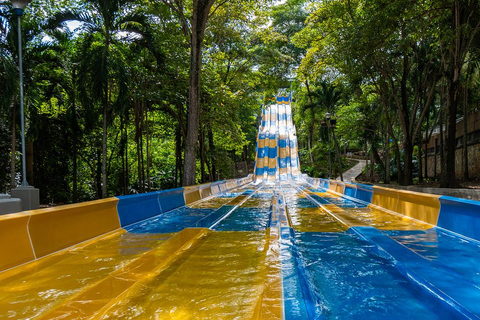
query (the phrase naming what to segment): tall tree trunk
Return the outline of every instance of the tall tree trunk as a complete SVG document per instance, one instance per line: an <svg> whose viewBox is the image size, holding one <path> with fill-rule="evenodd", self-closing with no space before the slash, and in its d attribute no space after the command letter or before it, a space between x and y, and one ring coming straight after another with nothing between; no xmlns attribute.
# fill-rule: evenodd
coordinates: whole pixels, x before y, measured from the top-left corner
<svg viewBox="0 0 480 320"><path fill-rule="evenodd" d="M120 146L120 150L119 152L121 155L122 162L121 181L120 180L121 186L122 194L126 195L126 185L125 181L126 181L125 177L126 169L125 155L126 155L125 151L126 147L125 126L125 115L122 114L120 117L120 127L121 133Z"/></svg>
<svg viewBox="0 0 480 320"><path fill-rule="evenodd" d="M418 139L418 162L419 166L418 170L419 176L419 180L418 180L421 184L423 181L423 169L422 150L422 137L421 130L419 130Z"/></svg>
<svg viewBox="0 0 480 320"><path fill-rule="evenodd" d="M244 151L243 153L245 165L245 175L248 175L249 173L249 164L248 159L247 146L245 145L243 149L245 149L242 151Z"/></svg>
<svg viewBox="0 0 480 320"><path fill-rule="evenodd" d="M451 7L451 20L450 31L453 36L449 38L450 43L445 46L449 50L442 61L445 67L445 72L447 76L447 107L445 111L446 115L446 134L445 153L446 159L444 169L441 176L440 187L445 187L450 188L458 186L457 179L455 173L456 143L456 120L460 96L461 84L461 72L468 55L467 55L475 41L474 40L478 35L480 28L478 7L479 9L479 0L471 1L454 0Z"/></svg>
<svg viewBox="0 0 480 320"><path fill-rule="evenodd" d="M199 138L200 144L200 155L201 175L201 183L205 183L206 182L206 178L205 163L206 162L205 155L205 131L203 125L200 129L200 140Z"/></svg>
<svg viewBox="0 0 480 320"><path fill-rule="evenodd" d="M467 79L464 94L464 99L463 112L464 116L463 127L463 178L466 182L469 178L468 161L468 77Z"/></svg>
<svg viewBox="0 0 480 320"><path fill-rule="evenodd" d="M124 133L125 135L125 175L124 180L125 189L125 194L128 194L129 181L129 170L128 151L128 112L126 113Z"/></svg>
<svg viewBox="0 0 480 320"><path fill-rule="evenodd" d="M12 123L11 144L11 157L10 166L11 164L10 173L11 178L10 182L10 185L11 189L15 188L16 186L16 133L16 101L14 101L12 105L13 112L12 119Z"/></svg>
<svg viewBox="0 0 480 320"><path fill-rule="evenodd" d="M447 107L445 111L446 125L446 140L444 146L444 150L445 160L441 176L440 187L445 188L453 188L458 186L455 170L456 135L456 124L459 90L459 79L456 75L453 80L448 84L447 93L448 98L447 103ZM458 70L454 73L460 72Z"/></svg>
<svg viewBox="0 0 480 320"><path fill-rule="evenodd" d="M185 150L184 173L183 185L194 185L196 182L196 146L198 138L198 134L200 115L200 88L201 78L202 56L203 43L206 26L210 10L215 0L196 0L193 4L193 14L191 24L191 29L190 76L189 99L187 122L187 132L185 142Z"/></svg>
<svg viewBox="0 0 480 320"><path fill-rule="evenodd" d="M72 144L72 156L73 160L72 177L72 199L73 203L77 203L78 201L78 144L79 128L77 119L76 114L76 93L77 95L76 88L76 70L75 67L72 71L72 87L73 91L71 95L72 96L71 113L71 130L73 143Z"/></svg>
<svg viewBox="0 0 480 320"><path fill-rule="evenodd" d="M403 171L403 177L402 181L399 181L401 185L411 185L413 181L412 178L412 171L413 149L413 140L412 133L410 129L409 108L407 88L407 84L409 71L409 60L407 50L403 54L403 71L400 88L401 92L401 108L399 108L400 116L400 121L402 126L402 130L404 134L403 148L404 152L403 157L404 166ZM403 39L404 26L402 26L402 37Z"/></svg>
<svg viewBox="0 0 480 320"><path fill-rule="evenodd" d="M309 152L309 156L311 165L313 165L314 161L312 150L313 146L313 142L315 123L315 109L312 98L308 80L306 80L305 83L310 104L311 114L311 120L310 124L309 133L307 137L308 148Z"/></svg>
<svg viewBox="0 0 480 320"><path fill-rule="evenodd" d="M208 125L207 131L209 147L211 160L211 172L210 170L211 177L211 181L216 181L217 179L216 161L215 154L215 148L212 129L210 125Z"/></svg>
<svg viewBox="0 0 480 320"><path fill-rule="evenodd" d="M103 127L102 148L102 167L101 171L102 179L101 194L101 198L106 198L107 196L107 174L106 170L107 164L107 105L106 103L103 109Z"/></svg>
<svg viewBox="0 0 480 320"><path fill-rule="evenodd" d="M151 164L150 145L150 133L148 117L148 110L145 110L146 114L146 144L147 162L147 166L146 170L147 178L147 191L151 193L151 181L150 170Z"/></svg>
<svg viewBox="0 0 480 320"><path fill-rule="evenodd" d="M424 162L424 175L425 179L428 179L428 141L430 140L428 135L429 129L429 117L430 111L427 111L426 120L426 125L424 145L425 145L424 150L424 157L425 155ZM430 106L427 107L430 109Z"/></svg>
<svg viewBox="0 0 480 320"><path fill-rule="evenodd" d="M401 186L402 185L404 176L402 174L402 165L399 147L398 144L395 144L394 151L396 157L397 175L398 182Z"/></svg>
<svg viewBox="0 0 480 320"><path fill-rule="evenodd" d="M102 170L103 166L102 157L102 150L97 147L97 154L96 156L97 160L96 164L95 173L94 171L96 185L95 189L97 198L100 199L102 198Z"/></svg>
<svg viewBox="0 0 480 320"><path fill-rule="evenodd" d="M370 156L370 163L371 167L370 174L370 182L374 182L374 169L375 165L373 149L373 144L371 149Z"/></svg>
<svg viewBox="0 0 480 320"><path fill-rule="evenodd" d="M175 176L175 184L176 186L181 185L182 177L182 172L181 174L182 166L182 137L181 132L180 123L178 123L175 134L175 151L176 155Z"/></svg>
<svg viewBox="0 0 480 320"><path fill-rule="evenodd" d="M73 184L72 189L72 197L73 203L77 203L78 201L78 159L77 161L78 155L78 147L77 138L73 136L73 153L72 158L73 156L72 181L73 179L72 184Z"/></svg>
<svg viewBox="0 0 480 320"><path fill-rule="evenodd" d="M343 180L343 174L340 152L337 141L335 132L332 127L332 133L333 135L335 148L338 165L339 175L342 182Z"/></svg>
<svg viewBox="0 0 480 320"><path fill-rule="evenodd" d="M389 137L388 132L385 136L385 146L384 150L385 156L384 154L385 164L385 183L388 184L390 183L390 150Z"/></svg>
<svg viewBox="0 0 480 320"><path fill-rule="evenodd" d="M443 126L445 121L444 117L443 106L441 106L440 115L440 124L439 122L440 130L439 135L440 139L439 146L440 166L440 176L441 176L445 169L445 155L444 146L445 142L444 135L444 126Z"/></svg>

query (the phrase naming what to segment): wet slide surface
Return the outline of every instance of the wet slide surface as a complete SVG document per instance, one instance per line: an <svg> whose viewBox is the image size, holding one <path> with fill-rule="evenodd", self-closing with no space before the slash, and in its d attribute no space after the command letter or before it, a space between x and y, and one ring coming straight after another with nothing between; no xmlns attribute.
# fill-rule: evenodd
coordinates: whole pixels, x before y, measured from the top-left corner
<svg viewBox="0 0 480 320"><path fill-rule="evenodd" d="M333 195L325 190L311 188L305 183L278 182L250 184L162 214L26 264L0 273L0 319L476 319L480 318L480 243L419 221L367 207L363 204Z"/></svg>

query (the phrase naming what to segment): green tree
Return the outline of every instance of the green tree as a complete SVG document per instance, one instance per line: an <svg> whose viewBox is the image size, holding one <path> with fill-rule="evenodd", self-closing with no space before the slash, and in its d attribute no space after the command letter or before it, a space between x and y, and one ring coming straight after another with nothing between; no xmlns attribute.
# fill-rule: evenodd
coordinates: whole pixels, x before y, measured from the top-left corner
<svg viewBox="0 0 480 320"><path fill-rule="evenodd" d="M88 0L83 10L73 10L60 13L49 23L54 26L66 21L73 20L81 22L82 37L81 48L81 59L79 63L79 89L85 105L100 106L102 117L102 144L101 197L107 197L107 150L108 124L114 114L114 109L120 109L129 95L128 61L125 60L125 46L122 33L131 32L138 32L139 25L145 24L145 16L135 11L130 1L126 0L109 1L105 0ZM130 11L123 10L130 6Z"/></svg>

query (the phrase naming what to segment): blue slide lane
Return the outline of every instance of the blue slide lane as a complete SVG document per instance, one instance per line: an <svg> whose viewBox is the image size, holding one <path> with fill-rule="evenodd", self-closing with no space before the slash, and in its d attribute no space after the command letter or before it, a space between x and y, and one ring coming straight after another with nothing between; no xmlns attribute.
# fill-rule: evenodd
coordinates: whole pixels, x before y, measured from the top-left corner
<svg viewBox="0 0 480 320"><path fill-rule="evenodd" d="M297 249L294 242L294 233L292 228L281 227L281 249L280 253L283 288L283 294L285 318L289 320L323 319L319 317L316 317L314 295L308 281L302 261L299 256Z"/></svg>
<svg viewBox="0 0 480 320"><path fill-rule="evenodd" d="M401 275L395 268L392 260L375 254L376 245L365 241L353 233L347 232L333 233L317 232L295 232L295 245L298 251L299 259L304 267L304 272L311 292L314 292L315 310L315 319L321 318L328 319L407 319L411 320L440 319L454 319L448 308L439 309L443 306L432 296L426 293ZM409 308L404 308L407 303Z"/></svg>
<svg viewBox="0 0 480 320"><path fill-rule="evenodd" d="M128 232L135 233L167 233L178 232L192 225L201 219L207 216L215 211L215 209L204 209L192 208L185 206L140 222L129 226L125 228Z"/></svg>
<svg viewBox="0 0 480 320"><path fill-rule="evenodd" d="M268 227L270 212L271 214L271 208L263 208L239 207L231 214L217 224L213 229L220 231L260 231L264 230Z"/></svg>
<svg viewBox="0 0 480 320"><path fill-rule="evenodd" d="M480 288L456 273L444 268L444 266L433 261L423 258L409 249L405 247L378 230L372 227L352 227L349 232L354 233L377 247L378 254L394 261L395 268L407 279L409 279L411 283L416 284L426 292L437 298L440 304L438 311L444 315L443 319L480 319Z"/></svg>
<svg viewBox="0 0 480 320"><path fill-rule="evenodd" d="M363 208L367 206L367 204L366 203L362 203L357 201L339 197L330 197L327 195L325 195L321 197L315 194L310 195L320 203L323 204L333 204L339 206L337 207L346 208ZM310 190L314 192L316 191Z"/></svg>
<svg viewBox="0 0 480 320"><path fill-rule="evenodd" d="M444 266L442 267L460 275L480 288L480 242L467 238L437 227L426 230L402 231L393 230L382 231L395 240L424 258Z"/></svg>

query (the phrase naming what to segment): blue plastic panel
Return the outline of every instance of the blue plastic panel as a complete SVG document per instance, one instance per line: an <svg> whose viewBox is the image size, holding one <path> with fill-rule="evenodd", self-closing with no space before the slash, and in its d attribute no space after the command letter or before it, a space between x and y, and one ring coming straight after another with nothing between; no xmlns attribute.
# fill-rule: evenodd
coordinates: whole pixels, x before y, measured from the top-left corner
<svg viewBox="0 0 480 320"><path fill-rule="evenodd" d="M347 184L345 184L344 194L351 197L356 198L357 188L354 186Z"/></svg>
<svg viewBox="0 0 480 320"><path fill-rule="evenodd" d="M163 191L158 192L159 200L162 211L162 212L166 212L168 211L185 205L185 201L183 193L184 189L182 188L178 188L174 189Z"/></svg>
<svg viewBox="0 0 480 320"><path fill-rule="evenodd" d="M158 215L162 213L158 200L158 192L153 192L149 193L132 195L118 196L119 201L117 205L117 211L119 216L121 227L123 227L139 221L144 220L153 216Z"/></svg>
<svg viewBox="0 0 480 320"><path fill-rule="evenodd" d="M477 240L480 240L480 202L478 201L457 198L446 196L442 196L439 198L441 206L438 222L438 226Z"/></svg>
<svg viewBox="0 0 480 320"><path fill-rule="evenodd" d="M431 294L431 297L436 299L430 302L430 306L440 313L444 315L444 319L474 319L478 318L476 315L480 314L480 305L478 302L480 298L480 289L472 283L455 272L437 263L421 257L376 229L372 227L352 227L349 232L354 232L367 241L375 245L377 253L389 260L393 260L393 264L398 271L413 284L417 285L424 290L424 293Z"/></svg>
<svg viewBox="0 0 480 320"><path fill-rule="evenodd" d="M372 198L373 194L373 186L371 185L360 184L356 184L357 188L356 198L365 202L370 203L371 203Z"/></svg>

